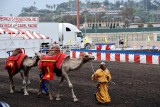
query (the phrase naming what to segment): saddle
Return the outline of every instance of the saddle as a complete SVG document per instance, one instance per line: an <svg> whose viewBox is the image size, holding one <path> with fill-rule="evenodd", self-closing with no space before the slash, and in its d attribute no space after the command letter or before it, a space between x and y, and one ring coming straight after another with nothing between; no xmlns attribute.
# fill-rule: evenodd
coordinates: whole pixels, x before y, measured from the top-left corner
<svg viewBox="0 0 160 107"><path fill-rule="evenodd" d="M47 55L42 56L42 59L39 61L38 65L43 74L43 75L42 79L49 80L53 80L54 78L54 73L56 73L56 75L60 77L62 74L61 68L63 61L68 55L60 52L59 52L56 54L51 56L47 54Z"/></svg>
<svg viewBox="0 0 160 107"><path fill-rule="evenodd" d="M20 71L20 69L22 62L25 57L27 57L27 55L22 53L20 53L14 56L9 56L6 61L5 65L5 69L8 70L9 74L14 75Z"/></svg>

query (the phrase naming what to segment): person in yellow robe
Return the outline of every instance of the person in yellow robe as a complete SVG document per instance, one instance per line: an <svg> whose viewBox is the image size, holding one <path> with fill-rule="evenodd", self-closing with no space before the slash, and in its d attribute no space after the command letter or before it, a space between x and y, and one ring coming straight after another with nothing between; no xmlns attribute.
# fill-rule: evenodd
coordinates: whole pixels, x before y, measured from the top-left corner
<svg viewBox="0 0 160 107"><path fill-rule="evenodd" d="M100 69L99 69L95 72L94 73L93 75L92 73L92 80L96 80L97 82L97 87L96 98L98 102L103 104L111 102L111 99L108 92L108 83L111 79L111 75L109 70L106 68L106 65L103 61L100 65Z"/></svg>

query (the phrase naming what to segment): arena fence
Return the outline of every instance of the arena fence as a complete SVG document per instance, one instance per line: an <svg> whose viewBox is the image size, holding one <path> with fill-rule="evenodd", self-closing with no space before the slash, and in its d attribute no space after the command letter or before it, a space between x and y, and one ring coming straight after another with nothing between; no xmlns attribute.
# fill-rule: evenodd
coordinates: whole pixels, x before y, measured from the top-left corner
<svg viewBox="0 0 160 107"><path fill-rule="evenodd" d="M105 32L110 33L125 32L147 32L156 31L160 31L160 27L150 27L146 28L115 28L111 29L105 28L96 28L96 33L107 33ZM90 33L95 33L95 29L81 29L81 30L84 34L85 32Z"/></svg>
<svg viewBox="0 0 160 107"><path fill-rule="evenodd" d="M71 49L70 54L71 58L79 58L81 53L92 54L95 58L95 60L109 61L124 62L134 63L151 64L158 64L159 66L160 62L160 52L142 52L130 51L110 50L85 50L75 49Z"/></svg>

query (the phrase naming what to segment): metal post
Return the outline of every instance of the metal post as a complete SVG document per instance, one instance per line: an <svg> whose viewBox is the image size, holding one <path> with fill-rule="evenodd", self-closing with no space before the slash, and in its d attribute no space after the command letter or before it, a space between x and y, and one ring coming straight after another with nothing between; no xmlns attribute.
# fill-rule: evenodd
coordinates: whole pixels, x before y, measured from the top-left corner
<svg viewBox="0 0 160 107"><path fill-rule="evenodd" d="M80 21L79 8L79 0L77 0L76 4L77 4L76 8L77 6L77 28L80 29Z"/></svg>
<svg viewBox="0 0 160 107"><path fill-rule="evenodd" d="M95 13L95 33L97 33L97 19L96 16L97 18L97 13Z"/></svg>
<svg viewBox="0 0 160 107"><path fill-rule="evenodd" d="M85 16L85 36L86 34L86 22L87 24L86 17L86 13Z"/></svg>
<svg viewBox="0 0 160 107"><path fill-rule="evenodd" d="M63 20L62 22L62 39L61 37L62 41L62 48L63 46L63 38L64 40L63 31Z"/></svg>
<svg viewBox="0 0 160 107"><path fill-rule="evenodd" d="M95 17L95 21L94 26L95 24L94 29L95 27L95 33L97 33L97 16L96 7L98 3L94 2L92 2L92 4L94 7Z"/></svg>

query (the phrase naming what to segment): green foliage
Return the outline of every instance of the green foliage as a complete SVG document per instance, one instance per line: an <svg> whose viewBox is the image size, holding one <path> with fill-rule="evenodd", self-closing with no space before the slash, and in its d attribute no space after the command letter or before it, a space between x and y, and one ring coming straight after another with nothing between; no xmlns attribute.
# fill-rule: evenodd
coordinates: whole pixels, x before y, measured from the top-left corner
<svg viewBox="0 0 160 107"><path fill-rule="evenodd" d="M109 4L109 1L108 0L104 0L103 4L106 6L110 5Z"/></svg>
<svg viewBox="0 0 160 107"><path fill-rule="evenodd" d="M62 4L58 5L56 10L61 10L65 11L69 10L69 7L68 2L63 2L65 3L60 3Z"/></svg>
<svg viewBox="0 0 160 107"><path fill-rule="evenodd" d="M109 0L104 0L103 3L106 7L107 10L113 10L117 9L118 10L122 9L122 13L119 15L122 15L122 19L121 17L116 17L113 15L105 15L105 13L99 13L96 15L92 15L87 11L82 12L82 13L80 16L80 24L82 24L86 21L95 21L96 18L96 21L106 21L110 20L110 21L114 19L115 20L123 20L124 21L126 26L130 25L128 24L134 21L134 16L139 16L141 20L136 22L145 22L154 21L158 21L160 20L156 17L159 17L156 13L154 14L149 11L150 10L154 10L159 9L160 5L160 3L158 0L154 0L154 3L150 2L150 0L140 0L139 2L132 0L124 0L126 1L122 0L117 1L114 3L109 2ZM29 7L23 7L19 16L35 16L40 18L40 21L48 22L53 21L61 22L62 21L70 23L76 24L76 16L69 16L71 15L64 16L64 15L62 16L63 13L71 11L76 11L76 0L73 0L69 2L64 2L60 4L43 4L46 5L46 9L37 10L39 9L36 8L36 2L35 2ZM82 9L89 8L97 8L101 6L101 4L98 0L93 2L90 2L90 0L86 0L85 4L80 1L80 8ZM54 19L56 15L59 18ZM148 10L146 13L146 7L144 6L147 6L147 10ZM112 25L112 29L114 26L115 25ZM119 7L122 6L121 8ZM146 5L145 4L146 1Z"/></svg>
<svg viewBox="0 0 160 107"><path fill-rule="evenodd" d="M37 8L35 6L32 6L28 7L23 7L21 11L22 13L33 12L37 11Z"/></svg>
<svg viewBox="0 0 160 107"><path fill-rule="evenodd" d="M42 14L47 14L53 12L51 10L43 9L37 11Z"/></svg>

